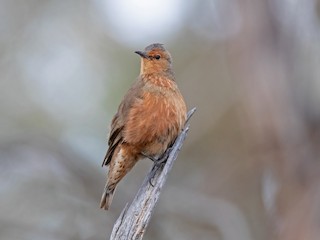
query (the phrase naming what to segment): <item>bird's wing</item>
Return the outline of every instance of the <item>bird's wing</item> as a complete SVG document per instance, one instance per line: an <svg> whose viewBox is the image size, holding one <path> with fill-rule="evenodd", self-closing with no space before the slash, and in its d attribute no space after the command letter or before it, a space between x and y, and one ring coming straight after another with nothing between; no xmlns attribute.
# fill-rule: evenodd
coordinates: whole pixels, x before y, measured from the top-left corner
<svg viewBox="0 0 320 240"><path fill-rule="evenodd" d="M108 142L109 147L103 161L102 166L107 165L109 164L112 158L114 152L116 148L122 140L122 130L124 126L122 122L121 118L118 117L119 114L117 113L114 117L112 121L111 128L110 136Z"/></svg>
<svg viewBox="0 0 320 240"><path fill-rule="evenodd" d="M114 117L113 118L111 124L111 129L108 142L109 147L106 154L102 164L102 166L107 165L109 164L111 160L115 150L118 145L123 142L123 130L127 121L128 114L130 109L134 103L139 97L141 93L142 87L144 83L141 79L138 79L128 91L119 106L118 111Z"/></svg>

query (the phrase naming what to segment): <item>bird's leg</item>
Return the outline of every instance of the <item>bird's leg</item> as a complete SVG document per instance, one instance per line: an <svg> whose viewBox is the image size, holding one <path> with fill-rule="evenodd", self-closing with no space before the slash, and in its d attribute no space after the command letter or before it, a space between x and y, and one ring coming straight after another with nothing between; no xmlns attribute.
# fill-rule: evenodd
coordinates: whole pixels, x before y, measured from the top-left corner
<svg viewBox="0 0 320 240"><path fill-rule="evenodd" d="M162 168L166 162L169 155L172 149L171 147L168 147L164 153L158 158L155 158L151 156L146 155L145 153L141 153L143 156L153 161L154 164L151 171L150 175L149 182L152 187L154 187L152 180L154 179L155 175L156 174L158 170Z"/></svg>
<svg viewBox="0 0 320 240"><path fill-rule="evenodd" d="M154 162L154 163L158 161L158 159L151 156L144 154L146 153L141 152L141 155L144 157L149 159Z"/></svg>
<svg viewBox="0 0 320 240"><path fill-rule="evenodd" d="M161 164L161 163L165 163L167 160L171 151L172 151L172 147L168 147L164 153L158 158L157 162Z"/></svg>
<svg viewBox="0 0 320 240"><path fill-rule="evenodd" d="M152 179L153 179L156 173L160 167L158 163L158 160L160 160L156 158L148 155L142 152L141 153L142 156L147 158L154 162L150 175L149 182L152 187L154 187L153 182L152 184Z"/></svg>
<svg viewBox="0 0 320 240"><path fill-rule="evenodd" d="M153 164L158 164L156 163L160 164L166 162L166 161L168 157L170 152L171 152L172 148L173 147L168 147L166 150L160 157L156 158L148 155L142 152L141 153L142 156L151 160L155 163Z"/></svg>
<svg viewBox="0 0 320 240"><path fill-rule="evenodd" d="M164 164L162 164L154 163L154 164L151 171L149 177L150 175L149 180L149 182L152 187L154 187L154 183L153 185L152 181L154 178L158 170L164 166Z"/></svg>

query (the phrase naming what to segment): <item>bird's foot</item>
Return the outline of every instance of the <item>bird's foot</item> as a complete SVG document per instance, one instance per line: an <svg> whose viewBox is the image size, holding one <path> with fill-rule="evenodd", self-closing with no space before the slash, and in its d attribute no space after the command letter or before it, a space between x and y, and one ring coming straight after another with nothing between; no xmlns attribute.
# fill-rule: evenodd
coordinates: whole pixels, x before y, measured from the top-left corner
<svg viewBox="0 0 320 240"><path fill-rule="evenodd" d="M162 154L158 160L158 162L165 163L167 160L171 151L172 151L172 147L168 147L164 153Z"/></svg>
<svg viewBox="0 0 320 240"><path fill-rule="evenodd" d="M165 164L165 162L155 162L153 166L149 176L150 176L149 178L149 182L152 187L154 187L154 186L153 182L152 182L155 177L155 176L159 169L162 169Z"/></svg>
<svg viewBox="0 0 320 240"><path fill-rule="evenodd" d="M159 160L158 159L152 156L150 156L142 152L141 151L141 155L144 157L149 159L155 163Z"/></svg>
<svg viewBox="0 0 320 240"><path fill-rule="evenodd" d="M163 168L172 149L170 146L159 158L149 157L151 156L146 156L146 155L142 153L142 155L148 158L154 162L154 164L151 171L150 175L149 182L152 187L154 187L154 184L152 182L156 174L159 169Z"/></svg>
<svg viewBox="0 0 320 240"><path fill-rule="evenodd" d="M165 163L172 149L172 147L168 147L166 150L160 157L156 158L152 156L150 156L142 152L141 153L142 156L149 159L155 163L153 164L160 163Z"/></svg>

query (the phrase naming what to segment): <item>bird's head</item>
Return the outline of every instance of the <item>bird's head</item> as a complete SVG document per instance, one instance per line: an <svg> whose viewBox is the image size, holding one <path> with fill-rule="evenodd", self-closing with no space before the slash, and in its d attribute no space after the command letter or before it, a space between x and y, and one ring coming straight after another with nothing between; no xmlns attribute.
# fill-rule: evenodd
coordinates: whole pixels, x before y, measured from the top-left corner
<svg viewBox="0 0 320 240"><path fill-rule="evenodd" d="M172 63L172 59L170 54L163 46L163 44L156 43L148 46L143 50L145 51L136 51L134 52L141 56L141 70L140 74L147 74L156 73L169 72L171 71Z"/></svg>

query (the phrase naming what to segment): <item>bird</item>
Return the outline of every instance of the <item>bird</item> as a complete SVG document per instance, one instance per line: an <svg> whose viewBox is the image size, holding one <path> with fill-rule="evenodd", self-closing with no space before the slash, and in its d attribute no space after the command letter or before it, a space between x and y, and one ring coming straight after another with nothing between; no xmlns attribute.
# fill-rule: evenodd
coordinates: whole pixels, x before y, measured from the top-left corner
<svg viewBox="0 0 320 240"><path fill-rule="evenodd" d="M177 85L172 67L172 58L170 53L164 48L163 44L157 43L153 43L145 48L143 51L134 51L141 57L140 73L137 79L125 95L118 108L117 112L114 116L111 122L111 128L108 141L108 148L101 167L108 166L108 170L106 182L100 203L100 208L108 210L112 201L114 193L118 183L133 167L140 159L148 158L154 161L161 158L174 142L183 129L187 115L187 110L185 101Z"/></svg>

